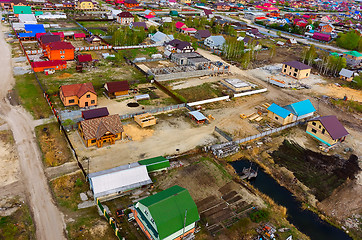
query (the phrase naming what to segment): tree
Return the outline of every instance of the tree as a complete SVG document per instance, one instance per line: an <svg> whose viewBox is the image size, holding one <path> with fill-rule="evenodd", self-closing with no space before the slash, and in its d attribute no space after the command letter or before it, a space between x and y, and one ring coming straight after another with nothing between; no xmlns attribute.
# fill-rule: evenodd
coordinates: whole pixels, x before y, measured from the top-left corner
<svg viewBox="0 0 362 240"><path fill-rule="evenodd" d="M197 48L198 50L198 45L195 41L194 43L193 41L192 46L196 52Z"/></svg>
<svg viewBox="0 0 362 240"><path fill-rule="evenodd" d="M357 50L361 52L362 52L362 38L360 38L358 45L358 49Z"/></svg>
<svg viewBox="0 0 362 240"><path fill-rule="evenodd" d="M305 49L302 55L303 62L309 65L310 65L314 62L312 61L319 55L316 52L315 46L313 45L312 44L308 50Z"/></svg>
<svg viewBox="0 0 362 240"><path fill-rule="evenodd" d="M339 36L336 41L337 45L340 47L345 48L343 49L353 50L357 49L359 47L360 37L358 34L353 31L350 31L350 32L343 34L344 33L339 34Z"/></svg>
<svg viewBox="0 0 362 240"><path fill-rule="evenodd" d="M135 14L134 17L134 22L139 22L139 18L138 15Z"/></svg>
<svg viewBox="0 0 362 240"><path fill-rule="evenodd" d="M241 57L244 55L244 42L242 41L237 41L236 37L227 37L225 43L223 47L223 53L225 57L231 60L237 61L239 62Z"/></svg>
<svg viewBox="0 0 362 240"><path fill-rule="evenodd" d="M275 56L276 50L276 46L274 43L272 46L271 44L270 51L270 59L271 59Z"/></svg>
<svg viewBox="0 0 362 240"><path fill-rule="evenodd" d="M151 25L148 29L148 32L152 34L152 33L156 33L157 31L157 27L152 25L152 27Z"/></svg>

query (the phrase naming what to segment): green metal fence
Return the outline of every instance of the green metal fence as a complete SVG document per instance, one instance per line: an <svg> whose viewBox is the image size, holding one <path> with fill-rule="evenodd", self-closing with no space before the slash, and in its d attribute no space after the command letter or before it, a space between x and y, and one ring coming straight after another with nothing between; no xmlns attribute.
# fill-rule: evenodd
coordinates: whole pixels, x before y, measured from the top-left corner
<svg viewBox="0 0 362 240"><path fill-rule="evenodd" d="M97 204L104 216L107 220L107 221L110 225L114 231L116 236L119 237L117 238L121 240L124 238L121 235L119 228L117 226L114 218L109 216L109 215L106 211L106 210L101 203L98 198L96 198Z"/></svg>

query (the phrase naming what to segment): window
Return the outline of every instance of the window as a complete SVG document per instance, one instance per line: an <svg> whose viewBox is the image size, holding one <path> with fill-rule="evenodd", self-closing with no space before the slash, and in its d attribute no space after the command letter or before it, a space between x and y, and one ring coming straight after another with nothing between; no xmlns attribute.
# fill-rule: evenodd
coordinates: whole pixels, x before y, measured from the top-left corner
<svg viewBox="0 0 362 240"><path fill-rule="evenodd" d="M60 54L62 54L62 51L60 51Z"/></svg>
<svg viewBox="0 0 362 240"><path fill-rule="evenodd" d="M294 73L293 76L296 77L297 77L297 73Z"/></svg>
<svg viewBox="0 0 362 240"><path fill-rule="evenodd" d="M144 212L146 215L147 217L148 215L148 211L146 209Z"/></svg>
<svg viewBox="0 0 362 240"><path fill-rule="evenodd" d="M323 129L322 132L323 135L325 133L325 129Z"/></svg>
<svg viewBox="0 0 362 240"><path fill-rule="evenodd" d="M306 73L306 76L310 75L308 74L310 73Z"/></svg>
<svg viewBox="0 0 362 240"><path fill-rule="evenodd" d="M319 129L321 129L321 127L323 126L319 125Z"/></svg>
<svg viewBox="0 0 362 240"><path fill-rule="evenodd" d="M284 69L284 72L286 72L286 69Z"/></svg>
<svg viewBox="0 0 362 240"><path fill-rule="evenodd" d="M63 54L61 57L63 60L65 58Z"/></svg>
<svg viewBox="0 0 362 240"><path fill-rule="evenodd" d="M91 143L95 143L96 141L96 139L92 139L91 142Z"/></svg>
<svg viewBox="0 0 362 240"><path fill-rule="evenodd" d="M90 94L88 94L87 93L86 98L90 98Z"/></svg>
<svg viewBox="0 0 362 240"><path fill-rule="evenodd" d="M69 100L69 103L74 103L75 101L76 100L73 99Z"/></svg>
<svg viewBox="0 0 362 240"><path fill-rule="evenodd" d="M294 69L295 72L298 72L298 69Z"/></svg>
<svg viewBox="0 0 362 240"><path fill-rule="evenodd" d="M316 122L312 122L312 125L315 126L316 126Z"/></svg>
<svg viewBox="0 0 362 240"><path fill-rule="evenodd" d="M149 220L153 223L154 223L154 219L152 218Z"/></svg>
<svg viewBox="0 0 362 240"><path fill-rule="evenodd" d="M91 100L91 104L95 104L95 100Z"/></svg>
<svg viewBox="0 0 362 240"><path fill-rule="evenodd" d="M279 119L276 115L275 118L277 121Z"/></svg>
<svg viewBox="0 0 362 240"><path fill-rule="evenodd" d="M312 130L313 133L317 133L317 130L313 129Z"/></svg>

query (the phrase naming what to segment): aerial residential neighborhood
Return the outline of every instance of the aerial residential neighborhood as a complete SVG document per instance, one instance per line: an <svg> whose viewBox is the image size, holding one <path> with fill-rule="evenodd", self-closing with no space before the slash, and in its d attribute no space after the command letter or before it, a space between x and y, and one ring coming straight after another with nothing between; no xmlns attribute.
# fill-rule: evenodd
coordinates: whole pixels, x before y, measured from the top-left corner
<svg viewBox="0 0 362 240"><path fill-rule="evenodd" d="M278 240L362 240L362 6L360 0L335 1L261 0L198 0L0 0L1 13L0 60L1 83L0 122L0 239L47 239L192 240L217 239Z"/></svg>

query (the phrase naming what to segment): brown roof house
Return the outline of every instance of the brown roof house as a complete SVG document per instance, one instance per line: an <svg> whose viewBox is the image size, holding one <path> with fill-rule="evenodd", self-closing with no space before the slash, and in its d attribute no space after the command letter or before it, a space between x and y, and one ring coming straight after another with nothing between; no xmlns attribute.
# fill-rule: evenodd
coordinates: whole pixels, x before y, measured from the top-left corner
<svg viewBox="0 0 362 240"><path fill-rule="evenodd" d="M81 108L92 106L96 106L97 104L97 96L92 84L92 83L88 82L88 83L75 84L69 85L64 85L60 87L60 97L65 107L66 106L70 106L77 105Z"/></svg>
<svg viewBox="0 0 362 240"><path fill-rule="evenodd" d="M306 132L318 140L324 143L329 146L331 146L339 142L343 142L348 134L349 134L342 124L339 121L336 116L330 115L332 116L324 116L313 119L308 122Z"/></svg>
<svg viewBox="0 0 362 240"><path fill-rule="evenodd" d="M120 96L124 96L129 94L129 86L128 81L117 81L115 82L109 82L105 83L104 87L106 91L106 94L111 98L119 97Z"/></svg>
<svg viewBox="0 0 362 240"><path fill-rule="evenodd" d="M285 74L290 76L299 80L305 78L309 77L312 67L297 61L292 61L288 62L284 62L283 65L282 70L282 74Z"/></svg>
<svg viewBox="0 0 362 240"><path fill-rule="evenodd" d="M83 140L86 147L94 146L95 145L98 147L102 147L104 143L114 144L116 140L123 140L124 131L119 115L115 114L116 115L111 115L102 117L85 120L78 123L78 130L80 135Z"/></svg>

